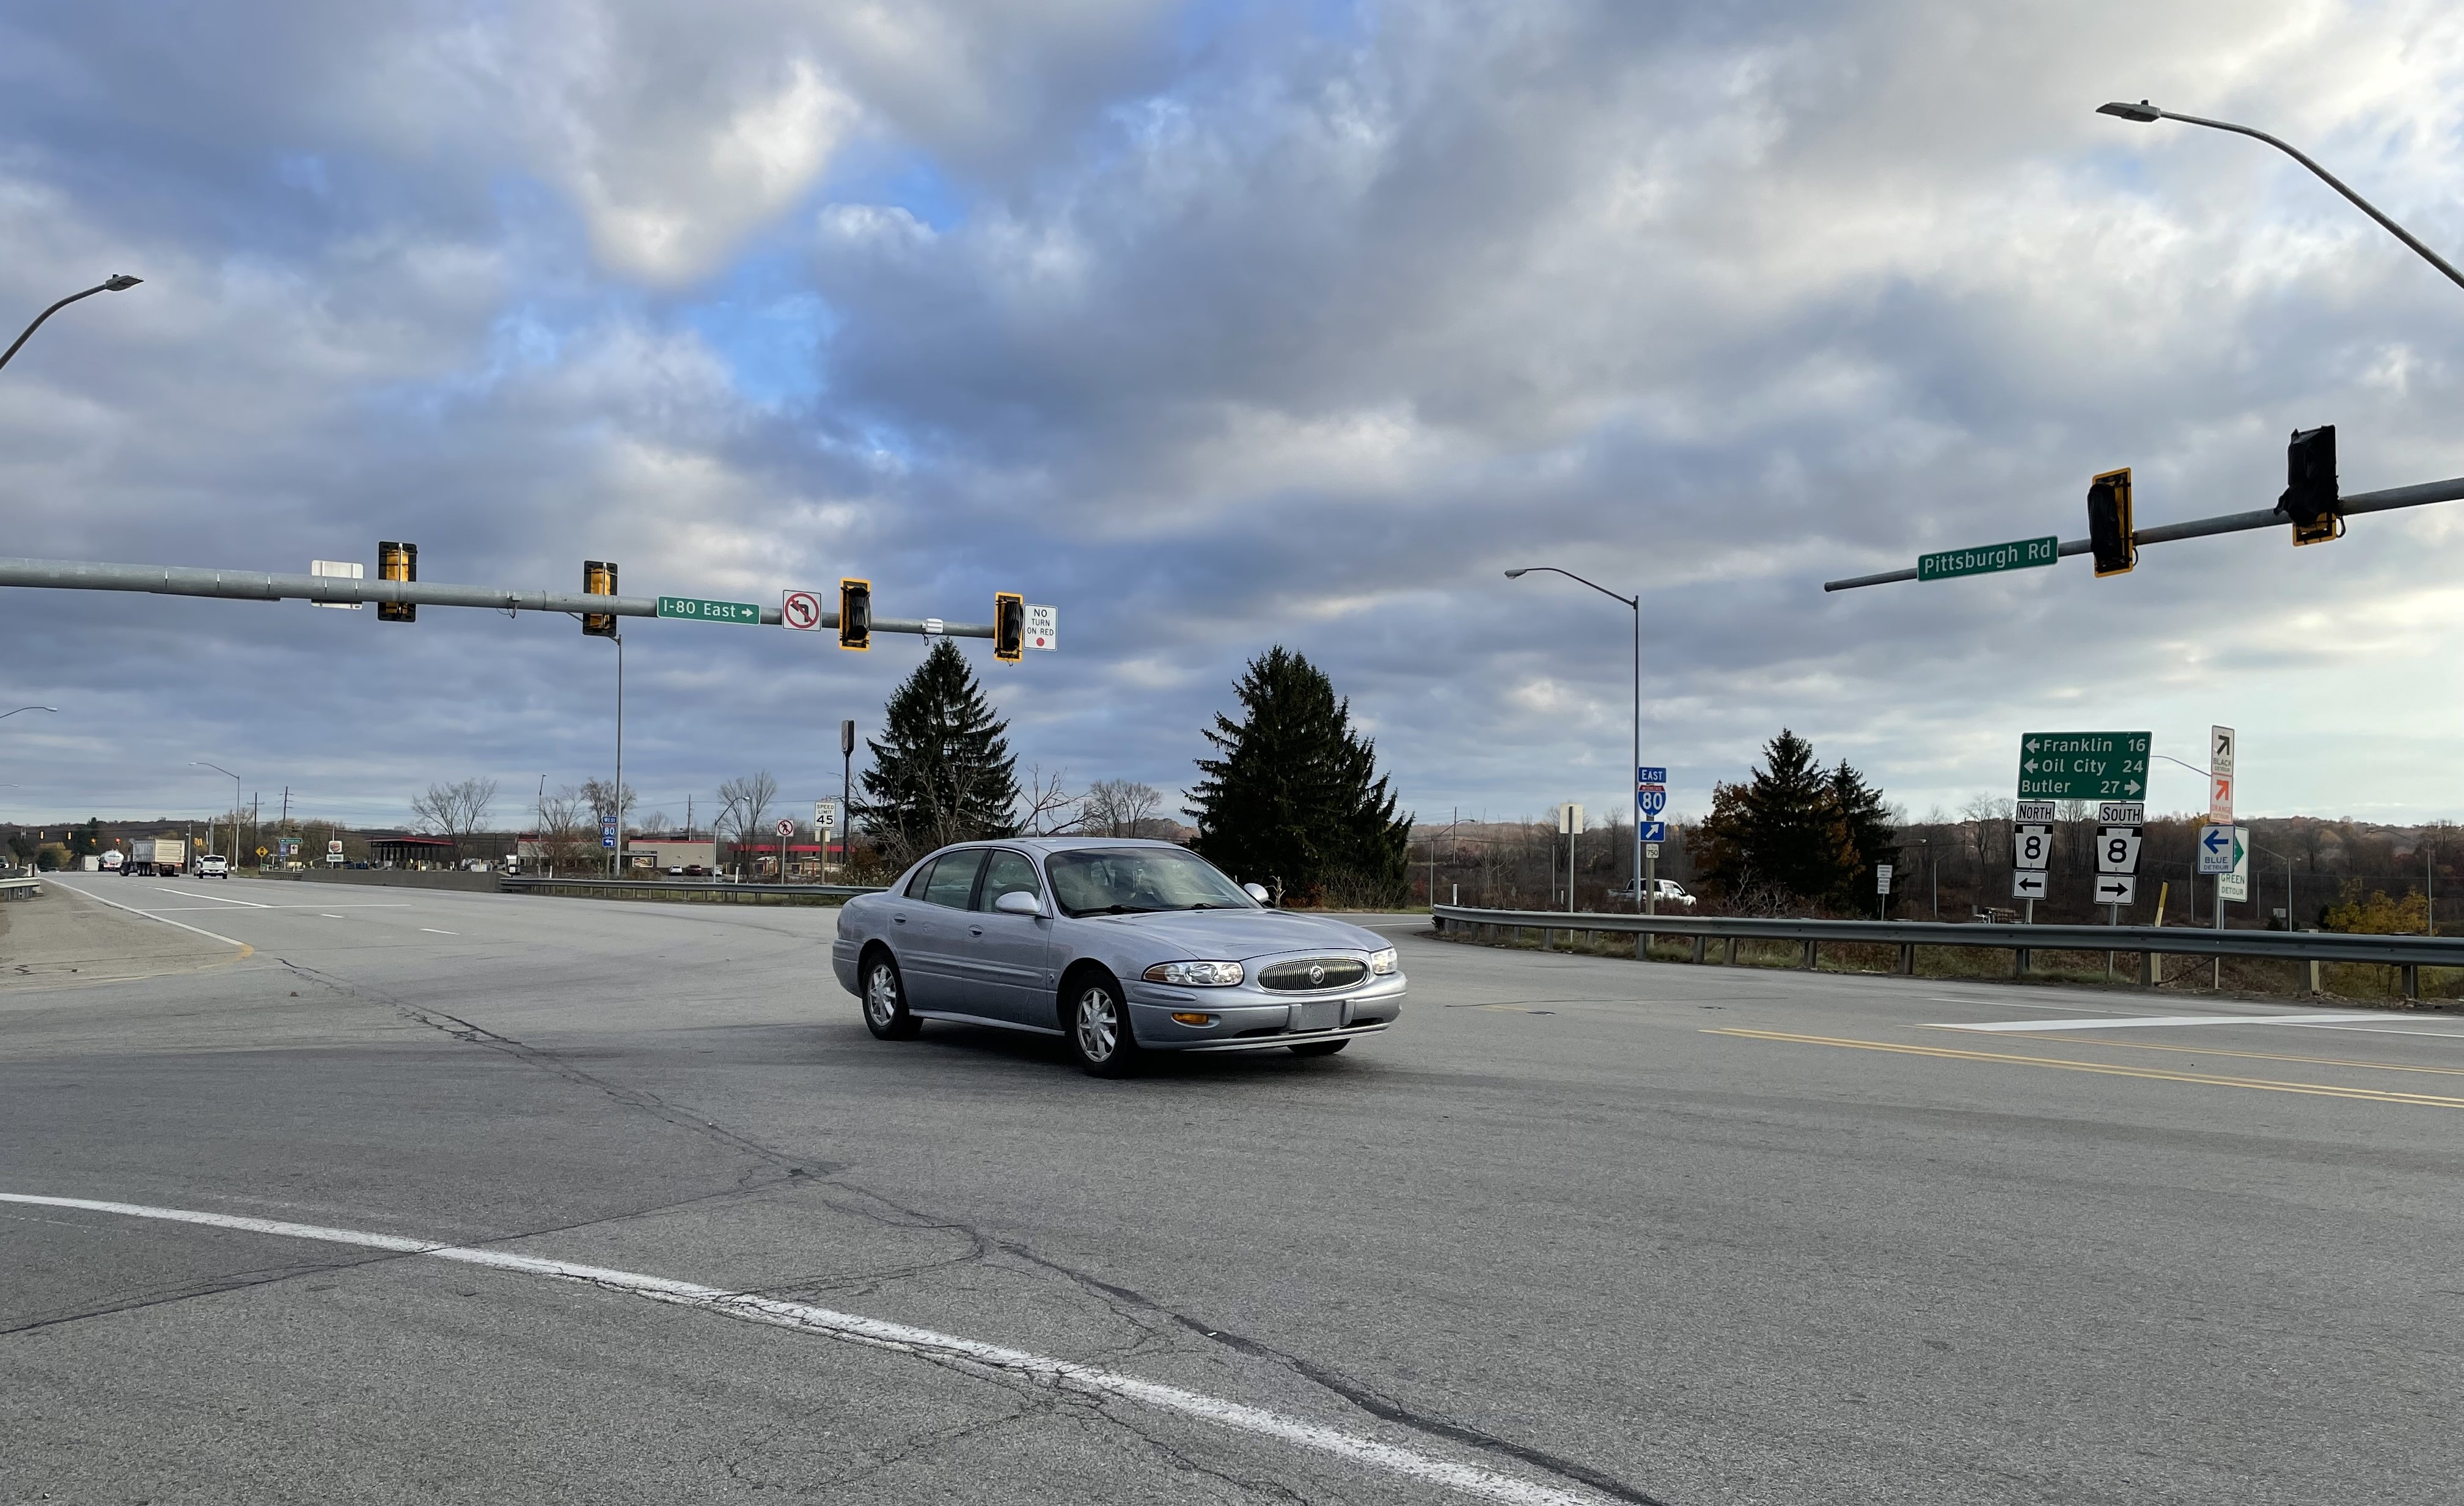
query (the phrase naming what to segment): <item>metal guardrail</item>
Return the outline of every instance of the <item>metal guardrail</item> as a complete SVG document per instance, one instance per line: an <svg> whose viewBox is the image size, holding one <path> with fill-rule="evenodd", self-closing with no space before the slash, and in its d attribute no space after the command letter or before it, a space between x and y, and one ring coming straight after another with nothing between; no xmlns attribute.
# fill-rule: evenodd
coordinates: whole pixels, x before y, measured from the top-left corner
<svg viewBox="0 0 2464 1506"><path fill-rule="evenodd" d="M30 897L40 896L42 880L35 877L19 877L0 878L0 894L23 894Z"/></svg>
<svg viewBox="0 0 2464 1506"><path fill-rule="evenodd" d="M881 892L880 886L757 883L706 879L615 879L522 875L500 877L499 886L503 893L573 892L621 894L674 894L689 897L724 897L735 902L761 902L764 897L794 898L843 898Z"/></svg>
<svg viewBox="0 0 2464 1506"><path fill-rule="evenodd" d="M2154 956L2241 957L2300 963L2367 963L2404 967L2407 995L2416 993L2419 966L2464 968L2464 938L2226 930L2196 927L2118 926L1732 918L1603 913L1507 911L1442 905L1432 910L1438 930L1542 930L1544 946L1552 931L1635 934L1640 957L1650 938L1671 937L1694 940L1694 961L1703 962L1707 941L1725 941L1729 963L1737 941L1796 942L1804 948L1801 967L1815 967L1821 942L1894 945L1900 949L1900 972L1913 974L1916 946L1978 947L2014 952L2014 972L2025 974L2032 951L2132 953L2143 957L2143 978L2150 971L2145 960Z"/></svg>

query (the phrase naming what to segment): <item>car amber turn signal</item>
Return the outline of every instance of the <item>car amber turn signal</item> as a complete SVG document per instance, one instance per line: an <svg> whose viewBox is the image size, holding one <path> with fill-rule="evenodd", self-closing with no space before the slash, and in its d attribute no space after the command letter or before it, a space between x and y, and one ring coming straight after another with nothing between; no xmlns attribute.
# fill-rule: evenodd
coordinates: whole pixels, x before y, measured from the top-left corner
<svg viewBox="0 0 2464 1506"><path fill-rule="evenodd" d="M1216 1017L1209 1014L1191 1012L1176 1012L1170 1016L1175 1022L1187 1026L1205 1026L1215 1024Z"/></svg>

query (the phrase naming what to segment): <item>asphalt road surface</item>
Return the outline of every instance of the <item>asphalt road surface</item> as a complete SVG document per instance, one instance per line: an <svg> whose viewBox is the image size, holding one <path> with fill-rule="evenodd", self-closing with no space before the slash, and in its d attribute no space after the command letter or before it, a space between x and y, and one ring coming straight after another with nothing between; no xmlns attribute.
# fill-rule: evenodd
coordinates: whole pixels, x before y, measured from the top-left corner
<svg viewBox="0 0 2464 1506"><path fill-rule="evenodd" d="M1334 1058L1185 1057L1124 1083L1084 1077L1052 1043L935 1025L912 1043L874 1042L826 967L831 911L634 904L358 887L91 877L7 908L0 946L0 1501L1034 1501L2286 1502L2464 1501L2464 1020L2444 1014L2361 1016L2103 993L1544 957L1438 942L1395 920L1413 993L1401 1027Z"/></svg>

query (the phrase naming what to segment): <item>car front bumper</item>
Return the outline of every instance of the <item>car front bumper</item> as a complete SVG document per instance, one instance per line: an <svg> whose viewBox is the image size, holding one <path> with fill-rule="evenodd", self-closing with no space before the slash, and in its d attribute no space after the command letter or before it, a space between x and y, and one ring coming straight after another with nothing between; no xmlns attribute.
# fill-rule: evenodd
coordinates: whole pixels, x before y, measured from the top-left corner
<svg viewBox="0 0 2464 1506"><path fill-rule="evenodd" d="M1185 988L1131 981L1125 986L1134 1032L1140 1047L1151 1050L1221 1052L1257 1050L1381 1032L1398 1020L1407 987L1403 974L1374 978L1359 987L1339 993L1279 995L1249 986L1222 989ZM1171 1018L1175 1012L1201 1012L1214 1018L1212 1025L1188 1026Z"/></svg>

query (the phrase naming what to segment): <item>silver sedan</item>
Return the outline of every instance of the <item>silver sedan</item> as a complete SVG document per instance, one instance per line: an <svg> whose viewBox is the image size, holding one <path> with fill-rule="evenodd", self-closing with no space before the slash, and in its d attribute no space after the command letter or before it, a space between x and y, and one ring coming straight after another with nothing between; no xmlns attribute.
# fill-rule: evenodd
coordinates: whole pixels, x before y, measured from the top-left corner
<svg viewBox="0 0 2464 1506"><path fill-rule="evenodd" d="M915 864L885 892L851 898L841 913L832 960L839 981L861 1000L867 1028L883 1040L911 1037L928 1019L1063 1036L1086 1071L1118 1076L1145 1052L1288 1050L1307 1056L1340 1052L1354 1037L1385 1030L1398 1018L1406 985L1394 948L1375 933L1333 919L1269 908L1265 890L1239 884L1188 850L1162 841L1082 838L1019 838L947 847Z"/></svg>

